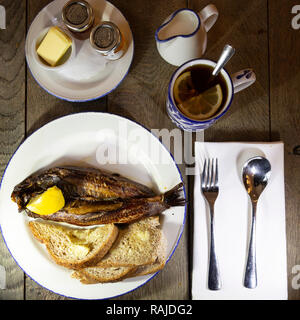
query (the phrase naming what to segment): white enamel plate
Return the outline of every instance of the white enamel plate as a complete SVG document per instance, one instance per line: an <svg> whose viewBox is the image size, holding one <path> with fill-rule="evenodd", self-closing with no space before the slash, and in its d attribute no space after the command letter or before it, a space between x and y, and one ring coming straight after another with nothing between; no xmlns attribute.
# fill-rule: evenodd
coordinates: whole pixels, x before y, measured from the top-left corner
<svg viewBox="0 0 300 320"><path fill-rule="evenodd" d="M40 285L56 293L69 297L81 299L103 299L113 297L127 293L141 286L151 279L154 275L149 275L126 279L120 282L112 283L85 285L70 276L72 271L59 266L51 260L46 250L32 235L27 225L29 219L25 213L18 212L17 207L10 197L14 187L31 174L41 169L67 164L103 168L120 174L150 187L158 193L163 193L182 181L180 173L171 155L155 136L137 123L115 115L104 113L80 113L60 118L47 124L28 137L19 147L9 162L2 179L0 193L0 222L3 238L12 256L25 273ZM161 225L168 242L167 249L167 256L169 260L176 248L182 233L185 220L185 207L172 207L161 214Z"/></svg>
<svg viewBox="0 0 300 320"><path fill-rule="evenodd" d="M60 26L62 9L67 0L55 0L42 9L31 24L27 35L25 47L26 58L28 66L33 76L41 87L51 94L59 98L70 101L86 101L99 98L109 93L117 87L126 76L130 67L133 58L134 48L132 33L129 25L127 21L120 11L112 4L103 0L88 0L94 9L95 15L95 23L102 21L112 21L118 26L125 40L124 43L125 53L119 60L109 61L104 58L91 47L88 38L84 40L78 40L73 37L75 54L70 62L65 67L60 70L49 70L44 68L37 62L34 52L37 40L45 30L47 28L56 24Z"/></svg>

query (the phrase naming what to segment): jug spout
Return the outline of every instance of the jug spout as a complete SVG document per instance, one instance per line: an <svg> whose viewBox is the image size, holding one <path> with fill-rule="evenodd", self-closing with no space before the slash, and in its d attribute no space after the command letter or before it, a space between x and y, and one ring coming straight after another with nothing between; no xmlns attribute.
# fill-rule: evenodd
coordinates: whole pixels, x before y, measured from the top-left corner
<svg viewBox="0 0 300 320"><path fill-rule="evenodd" d="M193 10L187 9L180 9L176 11L169 17L166 20L156 31L155 36L157 42L161 43L165 43L169 42L170 44L180 37L187 38L192 36L199 30L201 22L199 17Z"/></svg>

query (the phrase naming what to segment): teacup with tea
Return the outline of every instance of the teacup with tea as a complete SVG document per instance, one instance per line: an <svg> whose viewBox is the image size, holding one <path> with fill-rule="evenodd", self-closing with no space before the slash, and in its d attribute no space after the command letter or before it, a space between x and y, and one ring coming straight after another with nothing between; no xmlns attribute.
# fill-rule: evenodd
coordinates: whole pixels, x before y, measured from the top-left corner
<svg viewBox="0 0 300 320"><path fill-rule="evenodd" d="M256 79L254 72L250 69L246 69L238 72L231 76L228 73L223 67L216 77L211 75L217 63L212 61L203 59L195 59L184 64L176 70L172 76L169 84L167 102L167 111L172 121L180 128L187 131L195 131L207 128L226 113L229 108L233 98L234 93L242 90L254 83Z"/></svg>

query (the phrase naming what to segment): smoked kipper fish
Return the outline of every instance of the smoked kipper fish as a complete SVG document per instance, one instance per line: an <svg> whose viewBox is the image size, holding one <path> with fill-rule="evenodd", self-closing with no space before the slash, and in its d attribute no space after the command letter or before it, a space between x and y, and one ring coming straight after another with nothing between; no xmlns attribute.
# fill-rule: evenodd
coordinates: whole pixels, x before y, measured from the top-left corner
<svg viewBox="0 0 300 320"><path fill-rule="evenodd" d="M70 166L64 166L62 167L55 167L44 171L33 174L17 185L14 189L12 194L12 198L18 205L20 209L24 209L30 198L45 191L49 188L55 186L61 189L66 200L70 198L86 200L101 200L105 199L109 200L121 198L121 199L135 197L151 197L155 195L152 190L147 187L116 174L112 174L106 171L94 168L85 168Z"/></svg>
<svg viewBox="0 0 300 320"><path fill-rule="evenodd" d="M51 221L64 222L80 226L87 226L100 224L117 223L130 223L145 217L160 214L165 210L173 206L181 206L185 204L185 200L181 197L183 184L181 183L169 191L161 195L148 198L139 198L123 199L119 202L113 201L118 207L117 209L109 210L89 210L89 203L85 204L87 210L86 212L74 213L72 204L69 204L59 211L50 215L39 215L30 211L31 210L25 209L28 216L35 218L40 218ZM99 201L99 203L91 203L91 205L96 207L99 204L100 207L105 205L103 201Z"/></svg>
<svg viewBox="0 0 300 320"><path fill-rule="evenodd" d="M173 206L183 206L185 203L183 192L183 183L179 184L172 189L161 195L157 195L149 188L141 184L116 174L93 168L85 168L69 166L57 167L38 173L31 175L15 187L11 196L12 200L17 203L20 212L24 210L28 216L35 218L40 218L52 221L65 222L76 225L83 226L112 223L129 223L140 219L147 216L156 215ZM65 200L65 204L63 208L52 214L43 215L33 212L26 207L30 200L54 186L60 189Z"/></svg>

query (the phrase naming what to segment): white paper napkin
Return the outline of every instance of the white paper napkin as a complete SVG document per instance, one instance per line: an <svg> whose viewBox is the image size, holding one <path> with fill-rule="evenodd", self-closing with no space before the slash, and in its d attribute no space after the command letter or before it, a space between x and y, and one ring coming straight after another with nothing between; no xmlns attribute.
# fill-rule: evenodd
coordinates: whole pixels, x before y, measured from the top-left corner
<svg viewBox="0 0 300 320"><path fill-rule="evenodd" d="M287 299L287 267L285 215L284 174L283 143L215 143L195 142L196 170L194 193L194 230L193 253L192 299L237 299L276 300ZM241 169L244 162L251 157L258 155L263 155L270 161L272 171L269 183L258 201L256 226L257 270L258 284L255 289L248 289L243 286L244 273L247 257L248 238L251 220L251 205L241 179ZM217 157L219 166L219 195L215 203L215 244L221 275L222 289L217 291L209 290L207 286L209 245L208 237L209 212L200 189L200 181L199 170L203 165L204 157Z"/></svg>

